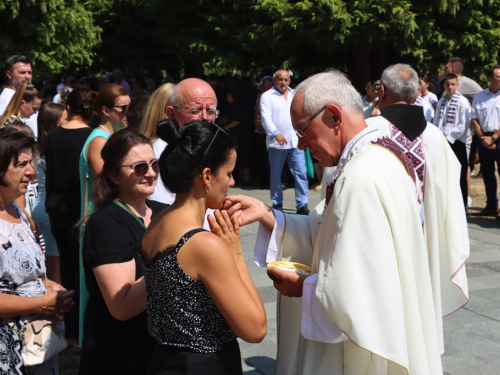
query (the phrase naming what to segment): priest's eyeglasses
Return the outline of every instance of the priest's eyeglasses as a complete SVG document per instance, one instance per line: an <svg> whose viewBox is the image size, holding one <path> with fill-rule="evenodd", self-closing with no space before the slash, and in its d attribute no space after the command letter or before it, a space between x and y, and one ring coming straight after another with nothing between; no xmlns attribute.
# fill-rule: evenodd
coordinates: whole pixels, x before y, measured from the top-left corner
<svg viewBox="0 0 500 375"><path fill-rule="evenodd" d="M213 137L207 148L204 153L203 156L205 156L209 150L215 139L220 131L221 131L225 134L228 135L227 131L222 128L214 122L209 120L205 118L201 118L201 121L209 123L209 124L214 126L217 128L216 132Z"/></svg>
<svg viewBox="0 0 500 375"><path fill-rule="evenodd" d="M296 135L300 138L306 137L305 136L305 131L302 129L308 124L323 111L326 109L327 105L326 105L324 106L314 114L306 121L296 129L295 130Z"/></svg>

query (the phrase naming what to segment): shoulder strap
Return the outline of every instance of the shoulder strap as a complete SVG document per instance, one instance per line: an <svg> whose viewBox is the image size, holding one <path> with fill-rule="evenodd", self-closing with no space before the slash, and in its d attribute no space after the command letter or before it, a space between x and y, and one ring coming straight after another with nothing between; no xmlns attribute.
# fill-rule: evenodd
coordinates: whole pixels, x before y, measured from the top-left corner
<svg viewBox="0 0 500 375"><path fill-rule="evenodd" d="M206 229L202 228L197 228L192 230L191 230L185 233L183 237L189 238L190 237L197 233L205 231L209 232Z"/></svg>
<svg viewBox="0 0 500 375"><path fill-rule="evenodd" d="M124 210L131 214L141 225L144 229L147 229L144 223L136 214L132 212L129 207L116 200L117 199L113 200L113 203L120 207Z"/></svg>

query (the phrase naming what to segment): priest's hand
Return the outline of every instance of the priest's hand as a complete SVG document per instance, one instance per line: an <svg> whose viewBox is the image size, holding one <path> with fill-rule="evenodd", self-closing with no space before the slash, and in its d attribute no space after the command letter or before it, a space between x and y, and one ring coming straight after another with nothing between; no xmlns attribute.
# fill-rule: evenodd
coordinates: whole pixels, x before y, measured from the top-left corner
<svg viewBox="0 0 500 375"><path fill-rule="evenodd" d="M267 268L267 272L273 276L277 279L281 280L280 282L274 281L274 286L279 292L285 296L290 297L302 297L303 289L303 283L307 276L303 275L293 272L280 270L280 269L276 267L271 266Z"/></svg>
<svg viewBox="0 0 500 375"><path fill-rule="evenodd" d="M274 227L275 221L274 211L262 202L254 198L243 195L228 195L224 203L223 209L227 211L231 218L234 214L239 214L239 225L242 226L258 221L270 231L272 231Z"/></svg>

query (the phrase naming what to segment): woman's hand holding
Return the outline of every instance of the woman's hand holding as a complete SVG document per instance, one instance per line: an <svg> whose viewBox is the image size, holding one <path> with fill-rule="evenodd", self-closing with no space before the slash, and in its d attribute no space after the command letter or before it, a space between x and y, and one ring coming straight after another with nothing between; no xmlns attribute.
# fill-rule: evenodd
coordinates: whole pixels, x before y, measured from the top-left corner
<svg viewBox="0 0 500 375"><path fill-rule="evenodd" d="M240 214L234 214L230 219L228 212L225 210L216 210L214 212L214 216L208 216L208 220L210 227L211 231L222 239L233 255L242 255L241 242L239 232L239 218Z"/></svg>
<svg viewBox="0 0 500 375"><path fill-rule="evenodd" d="M40 297L41 301L41 312L51 315L58 315L63 314L69 312L75 303L72 298L75 292L73 291L60 290L56 291L49 291L44 295Z"/></svg>

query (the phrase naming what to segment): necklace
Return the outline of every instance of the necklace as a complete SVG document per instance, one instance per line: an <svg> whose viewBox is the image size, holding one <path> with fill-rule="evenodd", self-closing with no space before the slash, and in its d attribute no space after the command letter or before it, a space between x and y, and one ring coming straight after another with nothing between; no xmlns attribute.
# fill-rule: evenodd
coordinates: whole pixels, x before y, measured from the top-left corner
<svg viewBox="0 0 500 375"><path fill-rule="evenodd" d="M104 125L100 125L98 126L103 128L103 130L104 130L109 134L111 135L113 133L109 132L109 131Z"/></svg>

